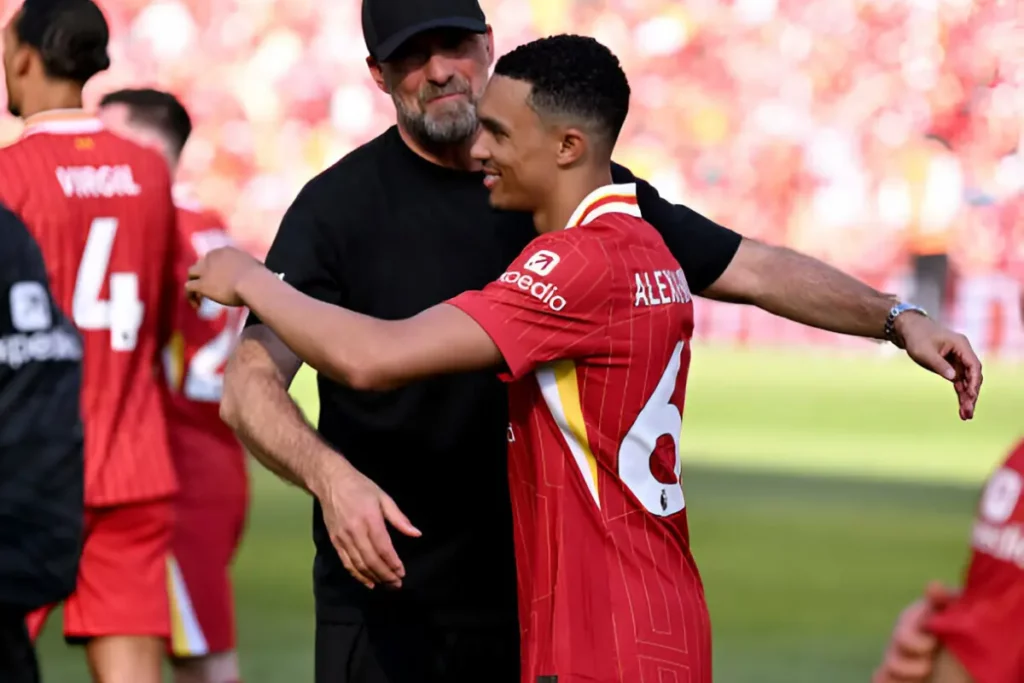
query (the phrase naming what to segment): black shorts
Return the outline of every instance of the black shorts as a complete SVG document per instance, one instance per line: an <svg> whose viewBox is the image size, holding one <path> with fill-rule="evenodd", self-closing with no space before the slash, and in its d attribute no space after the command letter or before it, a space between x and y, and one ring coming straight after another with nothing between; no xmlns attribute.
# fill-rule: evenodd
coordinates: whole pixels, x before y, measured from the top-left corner
<svg viewBox="0 0 1024 683"><path fill-rule="evenodd" d="M315 683L481 683L519 683L519 629L514 623L498 626L430 626L406 623L337 622L318 619L316 630Z"/></svg>
<svg viewBox="0 0 1024 683"><path fill-rule="evenodd" d="M0 608L0 680L4 683L39 683L39 672L34 647L30 639L25 621L26 615L22 612Z"/></svg>

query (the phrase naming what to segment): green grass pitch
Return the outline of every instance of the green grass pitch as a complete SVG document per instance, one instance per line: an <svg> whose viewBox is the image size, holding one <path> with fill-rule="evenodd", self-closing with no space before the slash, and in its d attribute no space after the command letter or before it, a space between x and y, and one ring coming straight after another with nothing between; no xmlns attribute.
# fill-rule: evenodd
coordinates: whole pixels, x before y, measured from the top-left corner
<svg viewBox="0 0 1024 683"><path fill-rule="evenodd" d="M901 358L771 351L721 351L700 345L695 349L684 423L684 475L694 549L704 577L715 630L716 678L717 683L861 683L868 679L896 613L932 578L956 581L964 560L972 510L981 480L1024 432L1024 367L990 363L976 421L959 423L952 388ZM311 551L308 498L254 467L254 500L250 528L235 568L243 672L246 683L312 681ZM40 643L45 682L74 683L87 680L80 650L63 646L55 619ZM303 405L315 416L315 388L307 371L292 389Z"/></svg>

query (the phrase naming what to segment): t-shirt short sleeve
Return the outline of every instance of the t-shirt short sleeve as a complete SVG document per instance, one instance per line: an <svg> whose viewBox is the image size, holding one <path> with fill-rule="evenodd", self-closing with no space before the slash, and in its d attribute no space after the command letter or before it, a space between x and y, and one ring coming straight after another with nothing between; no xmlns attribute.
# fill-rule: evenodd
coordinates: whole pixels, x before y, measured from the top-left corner
<svg viewBox="0 0 1024 683"><path fill-rule="evenodd" d="M301 191L285 214L265 260L266 267L304 294L325 302L335 304L341 304L341 284L337 278L340 268L337 259L341 237L337 229L325 223L320 200L325 188L317 182L322 182L321 177L312 181ZM250 313L245 326L262 323L254 314Z"/></svg>
<svg viewBox="0 0 1024 683"><path fill-rule="evenodd" d="M991 477L983 494L972 536L973 553L961 596L948 608L933 618L928 626L978 683L1019 683L1024 680L1024 554L1024 477L1018 466L1024 462L1024 450L1021 450L1002 468Z"/></svg>
<svg viewBox="0 0 1024 683"><path fill-rule="evenodd" d="M642 217L660 233L669 250L680 265L693 293L699 293L708 288L725 272L735 255L742 240L741 235L718 224L686 206L673 204L661 197L655 188L645 181L637 178L626 168L613 163L612 174L614 183L636 183L636 194Z"/></svg>
<svg viewBox="0 0 1024 683"><path fill-rule="evenodd" d="M606 331L610 313L610 287L608 283L608 259L597 240L586 233L588 228L577 228L539 237L532 242L500 277L482 290L466 292L447 301L472 317L489 335L502 353L508 370L501 377L508 381L520 378L540 365L550 361L583 357L600 353L607 347Z"/></svg>

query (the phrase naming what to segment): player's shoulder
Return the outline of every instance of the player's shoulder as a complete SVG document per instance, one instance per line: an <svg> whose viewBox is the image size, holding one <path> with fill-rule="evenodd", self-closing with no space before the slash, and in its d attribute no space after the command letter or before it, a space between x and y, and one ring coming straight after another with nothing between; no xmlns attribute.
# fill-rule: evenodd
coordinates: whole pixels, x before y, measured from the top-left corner
<svg viewBox="0 0 1024 683"><path fill-rule="evenodd" d="M162 180L169 180L170 172L167 161L160 152L118 135L111 131L105 129L95 134L97 146L103 153L104 158L110 158L135 165L149 173L153 173Z"/></svg>
<svg viewBox="0 0 1024 683"><path fill-rule="evenodd" d="M215 211L204 206L200 201L189 184L185 183L176 183L172 188L172 197L177 217L178 225L180 230L187 233L217 229L224 229L225 224L221 216Z"/></svg>
<svg viewBox="0 0 1024 683"><path fill-rule="evenodd" d="M539 235L529 242L520 254L520 260L531 261L538 253L553 261L551 269L563 262L571 262L580 265L593 265L606 257L606 251L598 233L577 228L556 231Z"/></svg>
<svg viewBox="0 0 1024 683"><path fill-rule="evenodd" d="M1022 439L1011 452L1004 464L1003 468L1012 470L1024 476L1024 439Z"/></svg>
<svg viewBox="0 0 1024 683"><path fill-rule="evenodd" d="M1004 462L988 479L981 498L979 512L982 520L989 523L1002 524L1008 521L1019 522L1024 520L1024 505L1020 504L1024 497L1024 441L1020 441Z"/></svg>
<svg viewBox="0 0 1024 683"><path fill-rule="evenodd" d="M40 140L40 136L23 136L14 140L0 148L0 166L8 167L11 166L20 166L26 157L30 157L37 158L39 152L48 147L45 142Z"/></svg>

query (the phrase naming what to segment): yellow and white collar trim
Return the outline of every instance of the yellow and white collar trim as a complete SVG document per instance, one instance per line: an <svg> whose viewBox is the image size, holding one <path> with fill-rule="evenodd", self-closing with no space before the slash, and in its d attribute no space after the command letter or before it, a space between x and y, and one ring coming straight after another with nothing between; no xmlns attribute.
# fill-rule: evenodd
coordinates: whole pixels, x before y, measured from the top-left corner
<svg viewBox="0 0 1024 683"><path fill-rule="evenodd" d="M612 213L620 213L640 218L641 214L636 195L636 183L614 184L601 187L590 193L579 205L566 225L566 229L586 225L600 216Z"/></svg>

